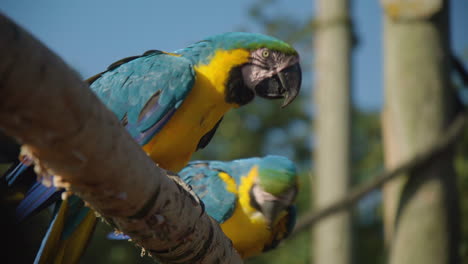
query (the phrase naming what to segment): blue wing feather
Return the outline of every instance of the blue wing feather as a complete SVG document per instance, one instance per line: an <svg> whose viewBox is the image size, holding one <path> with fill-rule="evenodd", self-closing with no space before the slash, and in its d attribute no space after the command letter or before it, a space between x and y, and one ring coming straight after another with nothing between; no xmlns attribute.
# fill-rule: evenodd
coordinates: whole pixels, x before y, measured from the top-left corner
<svg viewBox="0 0 468 264"><path fill-rule="evenodd" d="M195 74L192 63L186 58L160 52L152 52L145 56L139 57L116 67L109 71L102 73L100 77L93 81L90 87L107 106L121 120L126 117L126 128L135 139L142 145L146 144L165 124L181 104L192 88L195 81Z"/></svg>
<svg viewBox="0 0 468 264"><path fill-rule="evenodd" d="M61 210L59 208L62 203L58 202L55 207L52 220L46 233L43 238L39 249L34 261L34 264L39 264L44 262L43 258L44 259L48 259L50 252L50 248L57 248L57 241L63 228L63 220L65 216L67 207L62 207Z"/></svg>
<svg viewBox="0 0 468 264"><path fill-rule="evenodd" d="M225 171L215 170L210 167L211 162L194 162L189 165L179 172L179 176L187 183L191 185L193 190L200 198L204 203L206 212L219 223L222 223L231 216L235 208L237 199L237 195L226 190L226 183L219 177L219 173Z"/></svg>
<svg viewBox="0 0 468 264"><path fill-rule="evenodd" d="M16 215L19 221L21 221L26 218L38 212L47 207L58 200L62 191L57 190L55 187L47 187L40 183L41 182L36 182L29 190L26 194L24 199L20 203L16 209Z"/></svg>
<svg viewBox="0 0 468 264"><path fill-rule="evenodd" d="M4 177L8 185L9 186L10 186L17 180L18 176L22 174L29 166L22 163L20 163Z"/></svg>

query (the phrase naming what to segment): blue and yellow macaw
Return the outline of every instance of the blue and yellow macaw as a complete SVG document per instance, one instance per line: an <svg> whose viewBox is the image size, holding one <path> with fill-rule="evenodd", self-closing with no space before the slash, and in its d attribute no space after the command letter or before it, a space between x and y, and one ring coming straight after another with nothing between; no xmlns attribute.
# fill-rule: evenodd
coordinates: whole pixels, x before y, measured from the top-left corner
<svg viewBox="0 0 468 264"><path fill-rule="evenodd" d="M246 258L257 255L265 251L275 248L280 241L289 235L295 223L296 212L293 204L298 190L298 179L295 166L290 160L284 157L271 155L261 158L242 159L229 162L211 161L200 161L192 162L178 174L187 183L192 186L193 191L198 195L203 202L207 213L219 223L223 231L232 241L233 245L242 257Z"/></svg>
<svg viewBox="0 0 468 264"><path fill-rule="evenodd" d="M183 49L170 53L155 50L149 51L140 56L125 58L109 66L107 70L89 79L90 87L108 108L116 114L122 124L150 157L162 168L173 171L178 171L186 165L193 153L209 143L225 113L232 108L236 108L251 102L256 95L267 99L284 98L283 107L292 102L299 92L301 81L301 73L298 54L295 49L286 43L275 38L259 34L236 32L231 32L210 37ZM96 220L93 212L86 207L82 207L77 215L81 217L81 221L72 221L73 225L67 225L70 213L75 211L68 208L72 201L63 201L52 222L49 237L59 239L59 243L50 239L43 243L36 262L45 263L53 260L59 263L76 263L85 247L76 245L85 245L94 227ZM37 183L33 186L20 206L18 211L21 218L26 217L52 203L56 202L60 190ZM29 157L23 157L25 162L10 173L6 180L11 184L29 164ZM62 245L61 251L47 243Z"/></svg>

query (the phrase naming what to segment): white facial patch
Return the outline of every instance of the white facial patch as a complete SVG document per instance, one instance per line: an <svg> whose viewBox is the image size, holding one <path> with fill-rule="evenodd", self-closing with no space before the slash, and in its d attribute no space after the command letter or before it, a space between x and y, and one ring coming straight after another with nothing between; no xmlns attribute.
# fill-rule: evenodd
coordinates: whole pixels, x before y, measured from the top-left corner
<svg viewBox="0 0 468 264"><path fill-rule="evenodd" d="M286 68L299 62L299 56L289 56L279 52L269 50L265 48L261 48L252 52L250 64L246 65L242 68L242 72L245 84L251 89L255 92L255 86L259 84L260 82L277 74ZM268 51L268 57L264 57L265 51Z"/></svg>
<svg viewBox="0 0 468 264"><path fill-rule="evenodd" d="M265 191L257 184L254 185L252 192L254 197L258 204L262 204L266 201L277 201L284 205L290 205L296 197L297 191L293 188L287 191L287 192L280 196L275 196Z"/></svg>
<svg viewBox="0 0 468 264"><path fill-rule="evenodd" d="M258 204L262 204L266 201L274 201L279 200L277 197L269 193L264 191L258 184L255 184L252 191L256 201Z"/></svg>
<svg viewBox="0 0 468 264"><path fill-rule="evenodd" d="M242 73L246 86L253 90L255 93L255 86L263 80L271 77L276 74L276 71L269 69L262 68L261 66L253 64L249 64L251 65L247 65L242 68Z"/></svg>

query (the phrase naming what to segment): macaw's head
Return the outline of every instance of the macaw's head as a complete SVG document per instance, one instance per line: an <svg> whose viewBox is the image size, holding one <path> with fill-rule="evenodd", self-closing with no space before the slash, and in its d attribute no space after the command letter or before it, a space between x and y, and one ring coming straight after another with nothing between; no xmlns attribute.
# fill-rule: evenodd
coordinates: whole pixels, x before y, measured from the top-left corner
<svg viewBox="0 0 468 264"><path fill-rule="evenodd" d="M298 180L295 166L292 161L284 157L270 155L262 159L258 165L258 175L255 183L250 191L250 199L253 207L260 211L261 211L270 227L272 227L279 219L286 210L293 205L298 191Z"/></svg>
<svg viewBox="0 0 468 264"><path fill-rule="evenodd" d="M224 56L224 60L231 60L235 61L232 65L226 85L226 101L232 103L243 105L251 101L257 95L264 98L271 99L284 98L283 108L292 102L298 94L301 86L301 70L299 62L299 56L296 50L288 44L278 39L268 36L254 33L236 32L231 32L214 36L201 42L201 45L211 46L213 48L211 56L216 56L216 52L223 51L231 52L231 54L239 54L239 58L234 58L231 56Z"/></svg>

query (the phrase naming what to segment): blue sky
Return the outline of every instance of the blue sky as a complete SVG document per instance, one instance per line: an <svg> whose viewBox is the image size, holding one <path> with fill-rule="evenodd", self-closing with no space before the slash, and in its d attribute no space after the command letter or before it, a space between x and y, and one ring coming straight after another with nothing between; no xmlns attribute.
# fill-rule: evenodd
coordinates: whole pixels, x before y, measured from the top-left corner
<svg viewBox="0 0 468 264"><path fill-rule="evenodd" d="M188 1L137 0L133 1L123 0L100 0L96 1L88 0L73 1L53 0L1 0L0 11L6 14L31 32L62 57L86 78L105 69L109 64L123 57L140 54L149 49L157 49L171 51L184 47L193 42L214 34L235 30L242 26L257 29L246 13L252 1L247 0L227 1L208 0ZM355 20L360 43L354 55L353 99L362 109L379 109L382 103L381 16L379 1L371 0L359 0L353 2L353 16ZM452 42L455 52L460 55L468 51L468 0L453 0L452 5ZM278 5L282 12L299 17L306 17L313 13L313 0L281 0Z"/></svg>

